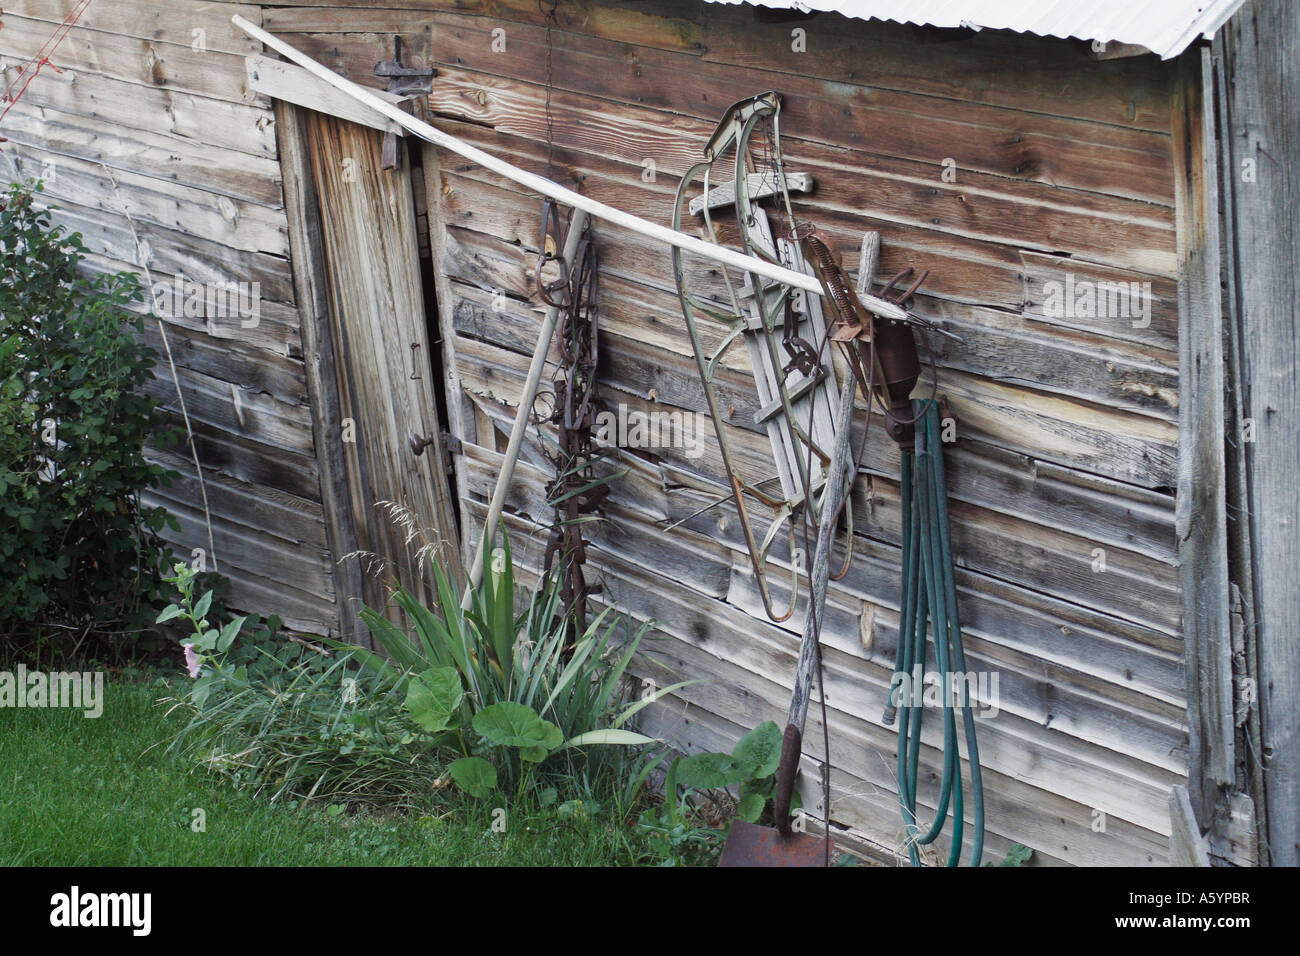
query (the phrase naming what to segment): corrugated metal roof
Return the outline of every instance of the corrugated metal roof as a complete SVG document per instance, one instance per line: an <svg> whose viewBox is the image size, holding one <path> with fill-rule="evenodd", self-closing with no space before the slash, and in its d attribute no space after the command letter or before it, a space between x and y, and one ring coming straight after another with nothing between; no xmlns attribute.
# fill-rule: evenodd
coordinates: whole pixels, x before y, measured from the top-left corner
<svg viewBox="0 0 1300 956"><path fill-rule="evenodd" d="M1165 58L1176 56L1200 36L1210 37L1246 0L763 0L762 6L807 11L838 12L851 18L892 20L896 22L949 28L1004 29L1044 36L1139 45ZM710 0L721 3L737 4L747 0Z"/></svg>

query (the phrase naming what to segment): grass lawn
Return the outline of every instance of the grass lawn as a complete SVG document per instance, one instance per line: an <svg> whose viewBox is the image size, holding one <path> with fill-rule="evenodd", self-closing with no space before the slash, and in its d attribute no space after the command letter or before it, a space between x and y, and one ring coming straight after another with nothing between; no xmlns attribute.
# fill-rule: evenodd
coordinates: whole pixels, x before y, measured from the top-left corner
<svg viewBox="0 0 1300 956"><path fill-rule="evenodd" d="M536 811L527 819L508 820L504 832L492 832L492 808L476 803L420 814L331 814L322 803L295 808L241 794L218 778L188 772L162 755L173 723L154 702L167 691L157 679L151 683L109 682L103 716L87 720L80 711L0 709L0 865L129 866L208 865L260 866L297 865L632 865L644 849L636 835L601 812L590 818L557 818L552 811ZM206 832L192 830L194 808L206 811Z"/></svg>

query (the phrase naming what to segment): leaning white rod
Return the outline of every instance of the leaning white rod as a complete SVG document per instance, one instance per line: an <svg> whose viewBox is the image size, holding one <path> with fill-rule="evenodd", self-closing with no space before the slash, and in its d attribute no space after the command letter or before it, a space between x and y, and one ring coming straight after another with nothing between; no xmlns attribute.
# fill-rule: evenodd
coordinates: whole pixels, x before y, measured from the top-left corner
<svg viewBox="0 0 1300 956"><path fill-rule="evenodd" d="M299 65L330 85L377 111L420 138L456 153L545 196L637 233L732 267L819 295L824 294L820 282L815 278L657 224L586 197L543 177L521 169L435 128L376 96L368 90L337 74L292 46L238 15L234 15L231 21L245 32ZM885 318L904 320L907 312L895 304L871 295L858 294L866 309Z"/></svg>
<svg viewBox="0 0 1300 956"><path fill-rule="evenodd" d="M485 557L485 542L494 538L503 511L505 498L509 489L553 336L560 309L555 306L548 306L533 354L513 426L491 499L484 529L485 535L479 539L467 586L462 596L461 608L468 611L472 603L472 594L482 581ZM573 262L586 225L587 217L583 210L577 209L572 216L561 255L563 264Z"/></svg>

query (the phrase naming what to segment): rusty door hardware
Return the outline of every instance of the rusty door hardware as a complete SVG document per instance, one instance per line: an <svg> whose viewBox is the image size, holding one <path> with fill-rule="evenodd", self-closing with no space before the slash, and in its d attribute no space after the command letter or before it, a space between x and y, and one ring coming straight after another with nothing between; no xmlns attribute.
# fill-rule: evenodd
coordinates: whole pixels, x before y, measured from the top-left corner
<svg viewBox="0 0 1300 956"><path fill-rule="evenodd" d="M431 445L435 444L435 439L423 437L416 433L412 433L409 437L409 445L412 455L419 457L423 455L425 448Z"/></svg>
<svg viewBox="0 0 1300 956"><path fill-rule="evenodd" d="M432 78L437 75L436 69L411 67L402 62L402 40L399 34L393 36L394 56L392 60L378 62L374 68L374 75L387 78L387 92L400 96L426 95L431 92ZM397 135L388 131L383 140L380 167L384 170L396 169L400 163Z"/></svg>
<svg viewBox="0 0 1300 956"><path fill-rule="evenodd" d="M374 75L388 79L387 92L402 96L431 93L432 78L437 75L437 69L412 67L402 62L402 39L399 34L393 37L394 56L392 60L378 62L374 68Z"/></svg>
<svg viewBox="0 0 1300 956"><path fill-rule="evenodd" d="M462 453L461 440L444 430L439 433L442 443L442 469L450 475L454 470L452 456ZM415 457L422 457L426 448L436 444L436 440L431 437L425 437L413 432L408 439L408 448Z"/></svg>

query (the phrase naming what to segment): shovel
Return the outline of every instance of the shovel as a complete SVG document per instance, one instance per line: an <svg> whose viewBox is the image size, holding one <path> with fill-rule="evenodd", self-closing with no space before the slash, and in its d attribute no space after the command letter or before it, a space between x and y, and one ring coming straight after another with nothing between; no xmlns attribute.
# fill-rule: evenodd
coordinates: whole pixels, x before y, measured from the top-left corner
<svg viewBox="0 0 1300 956"><path fill-rule="evenodd" d="M776 829L734 819L718 864L725 867L764 866L822 866L825 862L824 838L793 832L790 813L794 782L800 764L803 730L807 714L820 627L830 569L830 548L845 487L845 471L849 464L849 428L855 384L853 376L848 374L842 391L836 433L836 441L823 502L811 575L812 599L802 635L794 690L784 735L773 800Z"/></svg>
<svg viewBox="0 0 1300 956"><path fill-rule="evenodd" d="M802 634L794 688L777 773L774 797L775 829L734 819L719 861L721 867L810 867L826 865L826 838L794 832L790 813L793 788L801 757L802 741L830 570L830 552L840 505L847 490L846 473L850 467L850 429L856 381L849 373L842 388L835 430L835 444L823 499L811 575L811 603ZM858 286L869 283L878 258L879 234L867 233L862 248Z"/></svg>

